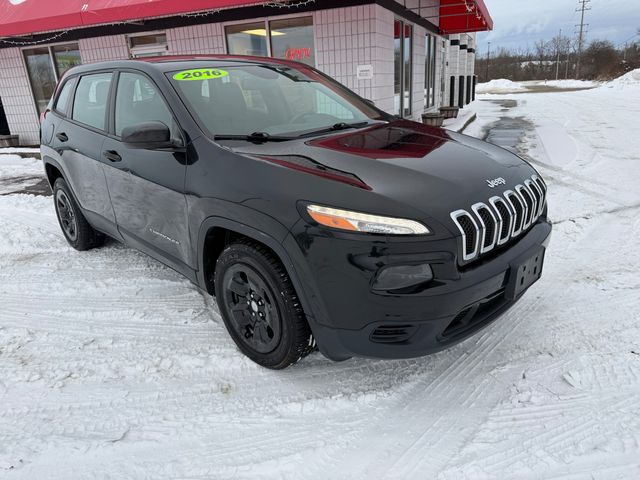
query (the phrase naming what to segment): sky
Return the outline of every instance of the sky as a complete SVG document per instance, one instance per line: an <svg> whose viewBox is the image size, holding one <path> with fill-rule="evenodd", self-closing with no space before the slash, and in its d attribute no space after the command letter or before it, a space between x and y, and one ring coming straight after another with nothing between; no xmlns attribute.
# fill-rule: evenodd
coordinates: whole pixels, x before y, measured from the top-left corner
<svg viewBox="0 0 640 480"><path fill-rule="evenodd" d="M486 56L487 48L487 41L491 41L491 51L501 48L534 48L534 42L540 39L551 40L561 28L564 35L577 36L577 29L575 25L580 23L580 13L575 11L579 6L578 0L484 0L494 21L494 31L478 33L478 56ZM592 9L585 13L585 23L589 23L586 42L596 39L607 39L617 44L632 40L640 41L640 36L630 39L640 27L640 0L592 0L588 6Z"/></svg>

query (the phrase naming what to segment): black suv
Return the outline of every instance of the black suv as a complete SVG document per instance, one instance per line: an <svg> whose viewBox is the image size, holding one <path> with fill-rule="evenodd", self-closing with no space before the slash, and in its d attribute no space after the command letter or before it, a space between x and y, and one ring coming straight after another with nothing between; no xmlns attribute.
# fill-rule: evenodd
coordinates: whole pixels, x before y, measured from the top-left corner
<svg viewBox="0 0 640 480"><path fill-rule="evenodd" d="M287 367L317 348L328 358L341 361L352 356L407 358L434 352L460 341L500 316L539 278L551 229L546 214L546 184L530 165L512 153L467 136L393 117L310 66L282 60L233 56L195 56L109 62L75 67L64 76L43 118L41 128L42 155L61 227L69 243L78 250L98 247L108 235L159 260L216 297L225 325L240 350L260 365L275 369Z"/></svg>

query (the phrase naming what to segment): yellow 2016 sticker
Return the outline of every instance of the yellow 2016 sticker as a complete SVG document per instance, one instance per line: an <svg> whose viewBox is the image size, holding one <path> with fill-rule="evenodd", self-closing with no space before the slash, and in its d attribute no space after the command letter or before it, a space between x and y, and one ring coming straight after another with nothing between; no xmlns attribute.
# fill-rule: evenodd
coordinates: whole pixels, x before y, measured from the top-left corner
<svg viewBox="0 0 640 480"><path fill-rule="evenodd" d="M173 79L180 81L185 81L202 80L222 78L223 77L228 76L228 72L224 70L207 68L202 68L198 69L193 69L179 72L173 75Z"/></svg>

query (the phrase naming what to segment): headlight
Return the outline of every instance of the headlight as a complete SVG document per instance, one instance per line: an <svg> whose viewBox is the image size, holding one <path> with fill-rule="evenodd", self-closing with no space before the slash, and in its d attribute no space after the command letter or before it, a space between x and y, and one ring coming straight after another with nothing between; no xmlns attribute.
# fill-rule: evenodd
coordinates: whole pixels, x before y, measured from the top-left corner
<svg viewBox="0 0 640 480"><path fill-rule="evenodd" d="M427 234L431 233L427 227L420 223L412 220L380 216L337 209L316 205L308 205L307 210L308 214L318 223L322 225L343 230L367 233L398 235L410 235Z"/></svg>

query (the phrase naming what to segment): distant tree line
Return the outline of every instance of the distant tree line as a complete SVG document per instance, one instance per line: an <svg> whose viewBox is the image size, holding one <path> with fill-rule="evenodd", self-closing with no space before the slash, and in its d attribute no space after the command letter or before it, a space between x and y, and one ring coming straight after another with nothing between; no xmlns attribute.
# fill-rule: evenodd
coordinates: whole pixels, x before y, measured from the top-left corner
<svg viewBox="0 0 640 480"><path fill-rule="evenodd" d="M510 50L503 48L491 52L488 59L486 54L476 58L476 72L481 82L504 77L513 81L555 79L576 78L577 52L577 42L566 36L559 35L548 41L538 40L532 48ZM589 80L608 80L640 67L640 44L637 40L616 46L608 40L593 40L582 50L580 70L580 79ZM636 38L640 35L639 29Z"/></svg>

